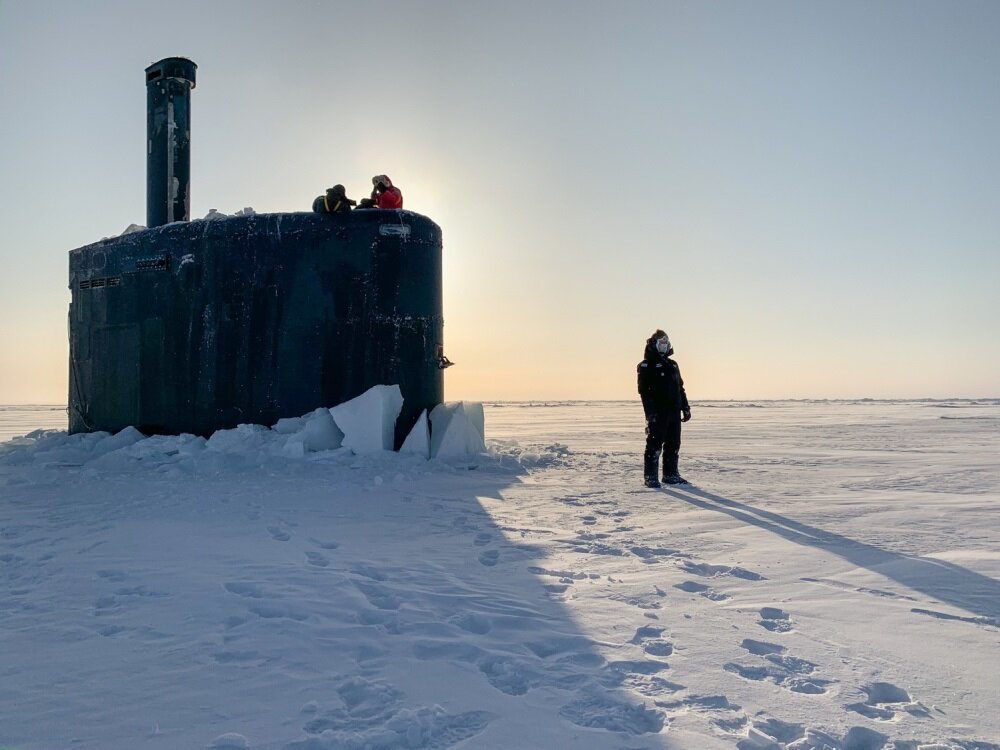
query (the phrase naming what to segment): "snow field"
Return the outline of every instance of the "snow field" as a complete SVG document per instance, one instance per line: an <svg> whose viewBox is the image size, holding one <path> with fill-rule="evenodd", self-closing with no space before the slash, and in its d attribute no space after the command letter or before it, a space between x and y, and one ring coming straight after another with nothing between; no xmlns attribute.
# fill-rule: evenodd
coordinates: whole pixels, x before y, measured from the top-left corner
<svg viewBox="0 0 1000 750"><path fill-rule="evenodd" d="M0 744L26 750L61 748L531 748L831 748L835 750L996 750L1000 629L999 404L802 404L698 407L684 434L681 467L694 486L657 491L640 488L641 421L636 404L491 405L488 451L445 461L402 453L286 448L316 416L278 430L247 427L212 445L196 438L38 434L0 447Z"/></svg>

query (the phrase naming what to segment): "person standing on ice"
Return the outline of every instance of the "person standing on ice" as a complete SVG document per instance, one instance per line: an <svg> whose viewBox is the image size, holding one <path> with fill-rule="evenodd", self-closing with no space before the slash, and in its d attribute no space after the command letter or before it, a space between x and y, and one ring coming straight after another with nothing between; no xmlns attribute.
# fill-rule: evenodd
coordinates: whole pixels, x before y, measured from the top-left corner
<svg viewBox="0 0 1000 750"><path fill-rule="evenodd" d="M669 484L688 484L679 474L678 464L681 435L681 423L691 419L691 413L679 367L670 357L674 352L667 333L659 329L647 340L643 360L637 367L638 392L641 398L646 420L646 445L644 455L644 482L647 487L658 488L662 485L657 479L657 470L661 452L663 457L663 469L662 482Z"/></svg>

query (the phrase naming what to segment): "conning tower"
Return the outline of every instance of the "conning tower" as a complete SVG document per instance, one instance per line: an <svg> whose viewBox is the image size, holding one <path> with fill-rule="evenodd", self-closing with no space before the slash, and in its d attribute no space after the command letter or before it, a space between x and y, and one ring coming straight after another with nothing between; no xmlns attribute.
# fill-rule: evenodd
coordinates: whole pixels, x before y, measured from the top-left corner
<svg viewBox="0 0 1000 750"><path fill-rule="evenodd" d="M264 214L189 221L189 93L194 84L195 63L183 58L167 58L146 69L149 110L148 229L111 238L69 251L70 432L117 431L131 424L147 434L184 432L203 435L242 423L273 425L278 419L341 403L378 384L399 384L405 404L395 429L398 448L422 411L443 402L442 238L440 228L429 218L404 210L361 209L334 215L307 213Z"/></svg>

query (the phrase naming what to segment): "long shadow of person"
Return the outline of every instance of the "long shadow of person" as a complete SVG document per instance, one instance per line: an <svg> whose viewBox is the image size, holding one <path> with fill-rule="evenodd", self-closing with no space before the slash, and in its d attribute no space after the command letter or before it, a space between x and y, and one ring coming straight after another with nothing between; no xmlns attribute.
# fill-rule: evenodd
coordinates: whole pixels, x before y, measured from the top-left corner
<svg viewBox="0 0 1000 750"><path fill-rule="evenodd" d="M893 580L913 590L973 614L972 619L916 608L912 611L948 619L964 620L1000 627L1000 581L946 561L894 552L796 521L787 517L692 487L674 492L676 496L694 506L726 514L742 522L756 526L801 545L815 547Z"/></svg>

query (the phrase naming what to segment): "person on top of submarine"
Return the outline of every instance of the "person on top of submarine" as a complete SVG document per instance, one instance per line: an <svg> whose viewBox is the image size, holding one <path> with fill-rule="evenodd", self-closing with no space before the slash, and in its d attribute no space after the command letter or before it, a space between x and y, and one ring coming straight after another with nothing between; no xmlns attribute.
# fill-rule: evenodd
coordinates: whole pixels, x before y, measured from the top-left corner
<svg viewBox="0 0 1000 750"><path fill-rule="evenodd" d="M371 195L371 199L375 207L383 209L403 209L403 197L401 191L393 185L391 179L386 175L377 175L372 178L373 188Z"/></svg>
<svg viewBox="0 0 1000 750"><path fill-rule="evenodd" d="M337 213L350 211L352 206L356 206L358 202L347 198L345 189L343 185L337 184L327 190L325 194L317 197L314 201L312 207L313 212L322 213Z"/></svg>
<svg viewBox="0 0 1000 750"><path fill-rule="evenodd" d="M662 482L669 484L688 484L678 471L678 463L681 438L681 423L690 420L691 413L679 367L670 357L674 352L671 343L665 331L658 329L646 342L644 358L637 366L638 391L641 399L646 421L646 445L644 455L644 482L646 487L658 488L657 471L660 455L664 456Z"/></svg>

